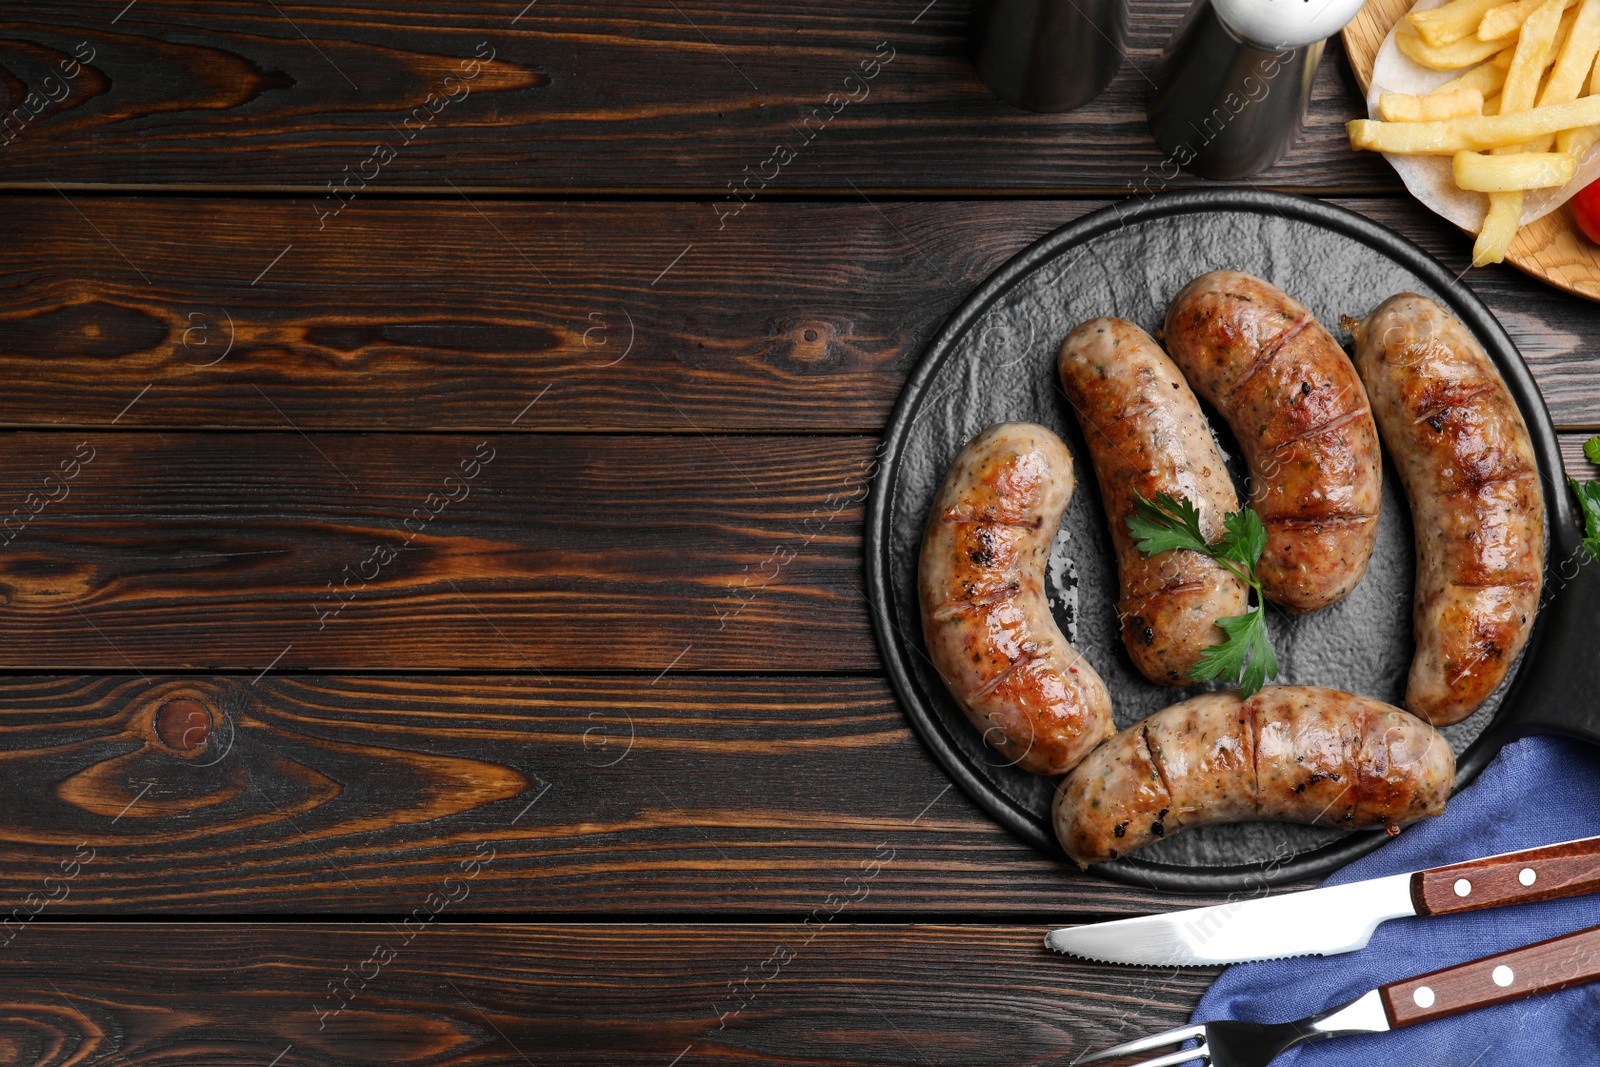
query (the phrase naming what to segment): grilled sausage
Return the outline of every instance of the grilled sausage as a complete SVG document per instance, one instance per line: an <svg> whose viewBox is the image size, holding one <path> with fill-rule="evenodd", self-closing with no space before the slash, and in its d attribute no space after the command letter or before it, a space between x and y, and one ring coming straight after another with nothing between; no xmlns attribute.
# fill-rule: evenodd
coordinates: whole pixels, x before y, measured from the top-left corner
<svg viewBox="0 0 1600 1067"><path fill-rule="evenodd" d="M1137 494L1153 501L1159 492L1190 500L1199 510L1201 529L1209 541L1222 535L1223 515L1239 508L1235 491L1204 415L1180 371L1140 327L1119 318L1096 318L1079 325L1067 336L1060 350L1058 369L1062 385L1083 430L1098 481L1117 558L1120 583L1118 610L1124 644L1138 669L1156 684L1189 685L1188 673L1204 649L1227 637L1215 624L1217 619L1246 612L1247 586L1213 560L1193 551L1169 551L1150 558L1139 551L1127 525Z"/></svg>
<svg viewBox="0 0 1600 1067"><path fill-rule="evenodd" d="M1054 811L1054 829L1068 856L1081 866L1115 859L1160 838L1197 825L1253 820L1272 820L1349 828L1393 828L1442 811L1454 782L1454 760L1449 744L1430 726L1399 708L1343 692L1318 687L1266 687L1244 702L1235 691L1208 693L1168 707L1125 729L1083 761L1058 787Z"/></svg>
<svg viewBox="0 0 1600 1067"><path fill-rule="evenodd" d="M1264 523L1268 540L1258 568L1267 596L1291 612L1302 613L1324 607L1346 596L1362 578L1375 542L1381 499L1381 460L1377 433L1362 384L1341 348L1305 307L1271 284L1240 272L1220 271L1198 277L1182 290L1168 307L1163 338L1169 353L1201 397L1216 407L1234 431L1250 469L1250 503Z"/></svg>
<svg viewBox="0 0 1600 1067"><path fill-rule="evenodd" d="M1042 775L1064 774L1113 731L1109 695L1099 675L1065 639L1051 616L1044 590L1044 575L1052 541L1074 487L1071 452L1055 434L1038 424L1009 423L992 426L977 436L959 453L934 501L926 527L920 561L920 595L925 637L931 660L962 709L987 742L1023 770Z"/></svg>
<svg viewBox="0 0 1600 1067"><path fill-rule="evenodd" d="M1415 531L1417 564L1414 609L1415 650L1405 699L1407 708L1438 726L1459 722L1481 706L1501 683L1527 640L1538 605L1545 549L1544 504L1529 432L1502 379L1473 335L1434 301L1407 292L1388 299L1354 328L1358 367L1410 503Z"/></svg>

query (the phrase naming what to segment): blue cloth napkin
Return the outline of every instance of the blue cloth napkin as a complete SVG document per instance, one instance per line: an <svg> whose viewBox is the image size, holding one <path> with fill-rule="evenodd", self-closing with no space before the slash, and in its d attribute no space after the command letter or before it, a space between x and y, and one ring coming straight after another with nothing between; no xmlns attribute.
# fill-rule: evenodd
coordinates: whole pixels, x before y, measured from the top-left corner
<svg viewBox="0 0 1600 1067"><path fill-rule="evenodd" d="M1599 924L1600 896L1582 896L1444 917L1395 919L1380 925L1367 948L1355 953L1237 965L1222 973L1194 1012L1193 1020L1232 1019L1272 1022L1293 1020L1347 1002L1376 986ZM1334 874L1324 884L1335 885L1600 834L1600 749L1576 741L1531 736L1508 745L1469 787L1456 796L1441 817L1408 827L1396 840ZM1593 1067L1600 1064L1600 982L1377 1035L1347 1037L1289 1050L1272 1067L1380 1067Z"/></svg>

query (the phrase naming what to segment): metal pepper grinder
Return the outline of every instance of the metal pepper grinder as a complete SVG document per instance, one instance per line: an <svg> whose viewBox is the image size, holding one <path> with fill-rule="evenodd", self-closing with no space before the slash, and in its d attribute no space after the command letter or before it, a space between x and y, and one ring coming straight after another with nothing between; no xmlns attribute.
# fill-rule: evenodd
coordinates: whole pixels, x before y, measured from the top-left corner
<svg viewBox="0 0 1600 1067"><path fill-rule="evenodd" d="M1259 173L1279 161L1297 137L1327 38L1342 29L1360 10L1365 0L1195 0L1157 64L1148 110L1150 128L1170 163L1205 178L1236 179Z"/></svg>

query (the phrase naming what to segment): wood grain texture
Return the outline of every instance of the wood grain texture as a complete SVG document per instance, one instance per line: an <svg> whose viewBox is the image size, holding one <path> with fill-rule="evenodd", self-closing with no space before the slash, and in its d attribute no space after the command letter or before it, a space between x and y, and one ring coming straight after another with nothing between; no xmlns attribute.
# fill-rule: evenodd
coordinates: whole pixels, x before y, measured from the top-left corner
<svg viewBox="0 0 1600 1067"><path fill-rule="evenodd" d="M1379 989L1386 1010L1395 1027L1405 1026L1600 980L1600 926L1527 945L1514 950L1385 985Z"/></svg>
<svg viewBox="0 0 1600 1067"><path fill-rule="evenodd" d="M62 197L20 197L0 264L0 371L9 383L0 417L10 425L70 424L129 427L264 427L408 429L626 430L877 431L913 363L940 322L993 270L1033 239L1100 204L760 203L721 230L712 207L702 203L361 202L322 232L304 201Z"/></svg>
<svg viewBox="0 0 1600 1067"><path fill-rule="evenodd" d="M1583 454L1583 445L1591 435L1586 434L1560 434L1558 440L1566 470L1569 475L1582 481L1593 480L1600 477L1600 469Z"/></svg>
<svg viewBox="0 0 1600 1067"><path fill-rule="evenodd" d="M941 323L981 280L1029 243L1104 201L759 203L719 231L714 211L704 203L359 201L320 234L304 201L51 196L17 198L0 264L0 425L152 428L447 430L629 430L877 433L910 370ZM1600 331L1600 311L1500 266L1463 278L1496 313L1533 368L1558 425L1600 427L1600 396L1585 338ZM1457 273L1467 266L1471 240L1404 197L1337 201L1416 241Z"/></svg>
<svg viewBox="0 0 1600 1067"><path fill-rule="evenodd" d="M306 434L16 432L7 442L0 534L0 664L11 667L296 669L312 668L579 670L858 670L878 667L861 588L861 520L875 444L870 439Z"/></svg>
<svg viewBox="0 0 1600 1067"><path fill-rule="evenodd" d="M675 669L662 676L324 676L9 676L0 686L0 921L103 912L173 913L312 910L406 915L475 857L481 864L466 897L450 885L450 914L804 915L833 895L849 897L849 916L963 915L1061 922L1073 915L1129 914L1213 900L1120 887L1025 846L976 808L923 750L882 679L863 677L705 677ZM162 735L163 711L185 701L202 709ZM869 890L860 889L864 863L874 865Z"/></svg>
<svg viewBox="0 0 1600 1067"><path fill-rule="evenodd" d="M1421 915L1439 915L1499 906L1503 904L1539 901L1600 892L1600 837L1529 849L1503 856L1468 861L1417 873L1412 880L1412 897Z"/></svg>
<svg viewBox="0 0 1600 1067"><path fill-rule="evenodd" d="M707 1064L863 1065L1064 1063L1094 1048L1181 1023L1216 969L1180 972L1072 963L1045 951L1035 928L1006 926L855 927L835 923L818 931L795 924L728 926L445 926L409 931L384 925L196 925L132 927L74 924L31 930L6 951L8 1044L18 1063L203 1061L261 1067L281 1055L280 1065L407 1064L453 1067L536 1063L702 1067Z"/></svg>
<svg viewBox="0 0 1600 1067"><path fill-rule="evenodd" d="M730 185L766 170L770 192L866 189L1126 189L1162 163L1143 116L1155 59L1188 5L1182 0L1133 5L1129 60L1102 96L1070 115L1037 115L1002 104L983 86L965 55L969 2L916 0L870 5L824 2L540 3L524 11L525 1L394 5L299 3L245 7L212 1L186 6L139 4L119 18L102 3L38 3L9 21L0 50L0 105L33 113L0 156L0 180L11 184L57 182L302 189L323 197L330 182L390 192L490 188L568 192L587 189L671 189L733 200ZM1337 59L1319 72L1306 133L1283 162L1258 180L1289 188L1396 189L1382 162L1350 152L1340 126L1358 104ZM76 78L62 81L60 63L92 54ZM476 57L490 57L473 78L445 83ZM781 143L796 153L788 164L769 163Z"/></svg>
<svg viewBox="0 0 1600 1067"><path fill-rule="evenodd" d="M1600 246L1586 238L1578 228L1567 204L1520 229L1507 252L1507 262L1535 278L1589 300L1600 300ZM1411 0L1369 0L1342 33L1350 68L1364 94L1370 83L1376 56L1391 27L1413 6Z"/></svg>

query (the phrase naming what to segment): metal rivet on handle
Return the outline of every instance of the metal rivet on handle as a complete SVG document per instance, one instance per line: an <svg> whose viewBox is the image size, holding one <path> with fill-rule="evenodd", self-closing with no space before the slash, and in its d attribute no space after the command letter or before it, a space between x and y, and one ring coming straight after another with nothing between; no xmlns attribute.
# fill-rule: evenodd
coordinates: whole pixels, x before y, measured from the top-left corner
<svg viewBox="0 0 1600 1067"><path fill-rule="evenodd" d="M1429 1008L1434 1005L1436 998L1433 990L1427 986L1421 986L1414 991L1413 998L1416 1005L1421 1008Z"/></svg>
<svg viewBox="0 0 1600 1067"><path fill-rule="evenodd" d="M1492 979L1497 986L1503 987L1507 987L1514 981L1515 977L1513 970L1509 967L1504 965L1500 965L1495 968L1491 975Z"/></svg>
<svg viewBox="0 0 1600 1067"><path fill-rule="evenodd" d="M1463 878L1457 880L1454 884L1454 892L1459 897L1466 897L1472 892L1472 883L1468 880Z"/></svg>
<svg viewBox="0 0 1600 1067"><path fill-rule="evenodd" d="M1525 868L1520 871L1518 878L1521 885L1526 886L1530 886L1534 885L1537 879L1537 873L1531 868Z"/></svg>

